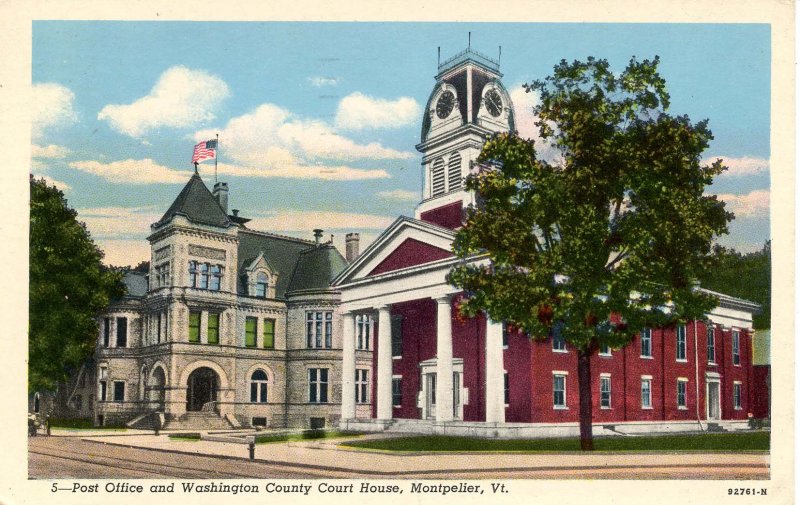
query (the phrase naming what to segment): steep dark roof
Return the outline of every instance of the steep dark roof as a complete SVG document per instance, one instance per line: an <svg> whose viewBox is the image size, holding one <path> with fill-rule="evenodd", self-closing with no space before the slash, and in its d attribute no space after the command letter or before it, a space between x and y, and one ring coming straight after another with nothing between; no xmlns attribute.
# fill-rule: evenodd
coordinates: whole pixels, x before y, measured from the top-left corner
<svg viewBox="0 0 800 505"><path fill-rule="evenodd" d="M294 291L312 289L324 289L330 287L331 282L347 265L346 261L334 246L327 244L302 251L292 276L288 291Z"/></svg>
<svg viewBox="0 0 800 505"><path fill-rule="evenodd" d="M191 178L164 215L155 225L159 226L167 222L176 215L183 215L191 221L197 223L220 227L228 227L232 224L225 212L196 172Z"/></svg>
<svg viewBox="0 0 800 505"><path fill-rule="evenodd" d="M238 285L239 294L247 294L247 288L244 277L245 270L262 252L270 267L275 269L274 273L278 275L278 279L276 287L276 297L283 298L287 291L294 270L301 252L312 247L314 243L310 241L255 231L241 229L239 233L239 240L238 255L239 261L238 270L239 274Z"/></svg>
<svg viewBox="0 0 800 505"><path fill-rule="evenodd" d="M127 296L132 297L142 297L146 295L148 288L148 284L146 274L139 272L130 271L125 273L122 280L126 288Z"/></svg>

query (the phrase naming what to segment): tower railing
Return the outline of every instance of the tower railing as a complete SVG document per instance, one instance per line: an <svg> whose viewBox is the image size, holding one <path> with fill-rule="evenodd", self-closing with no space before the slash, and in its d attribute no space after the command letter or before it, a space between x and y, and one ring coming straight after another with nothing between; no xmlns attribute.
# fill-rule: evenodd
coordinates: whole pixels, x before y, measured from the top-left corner
<svg viewBox="0 0 800 505"><path fill-rule="evenodd" d="M468 48L440 63L438 69L440 73L456 66L466 61L471 60L495 71L499 71L499 61L498 61L487 56L470 48Z"/></svg>

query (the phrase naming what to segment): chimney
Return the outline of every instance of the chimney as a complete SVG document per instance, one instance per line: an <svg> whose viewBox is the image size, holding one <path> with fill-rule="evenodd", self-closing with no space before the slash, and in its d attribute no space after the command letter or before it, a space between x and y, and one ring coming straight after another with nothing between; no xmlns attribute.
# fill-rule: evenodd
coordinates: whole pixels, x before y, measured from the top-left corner
<svg viewBox="0 0 800 505"><path fill-rule="evenodd" d="M228 212L228 184L223 182L216 182L213 188L212 194L217 201L220 205L225 213L226 215Z"/></svg>
<svg viewBox="0 0 800 505"><path fill-rule="evenodd" d="M316 245L319 246L321 242L323 231L322 229L314 229L313 231Z"/></svg>
<svg viewBox="0 0 800 505"><path fill-rule="evenodd" d="M359 243L360 237L359 233L348 233L345 238L346 260L348 263L352 263L359 255Z"/></svg>

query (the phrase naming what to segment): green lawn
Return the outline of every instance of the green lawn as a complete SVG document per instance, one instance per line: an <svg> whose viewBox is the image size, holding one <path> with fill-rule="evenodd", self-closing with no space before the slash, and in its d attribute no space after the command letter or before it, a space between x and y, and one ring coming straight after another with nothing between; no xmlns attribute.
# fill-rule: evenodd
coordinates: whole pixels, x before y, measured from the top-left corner
<svg viewBox="0 0 800 505"><path fill-rule="evenodd" d="M200 433L183 433L181 434L170 434L169 437L170 440L183 441L200 441Z"/></svg>
<svg viewBox="0 0 800 505"><path fill-rule="evenodd" d="M509 451L526 452L549 451L580 451L580 443L578 438L538 439L514 440L482 439L448 436L413 436L371 441L348 441L341 444L351 447L393 451ZM675 435L631 437L607 437L594 439L595 449L599 451L719 451L770 450L770 433L761 431L738 433L708 433L693 435Z"/></svg>
<svg viewBox="0 0 800 505"><path fill-rule="evenodd" d="M304 441L316 439L327 439L358 436L357 434L350 432L344 432L336 430L331 431L317 430L307 430L300 433L291 434L271 435L272 434L257 435L255 438L257 444L267 443L293 441Z"/></svg>

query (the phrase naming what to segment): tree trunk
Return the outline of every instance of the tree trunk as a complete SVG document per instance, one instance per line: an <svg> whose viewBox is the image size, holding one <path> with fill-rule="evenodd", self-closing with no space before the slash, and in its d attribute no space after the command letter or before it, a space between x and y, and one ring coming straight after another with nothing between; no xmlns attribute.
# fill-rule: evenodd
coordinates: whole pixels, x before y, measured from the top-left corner
<svg viewBox="0 0 800 505"><path fill-rule="evenodd" d="M590 362L591 350L584 348L578 350L578 372L579 394L579 420L580 432L581 450L586 451L594 451L592 435L592 392Z"/></svg>

